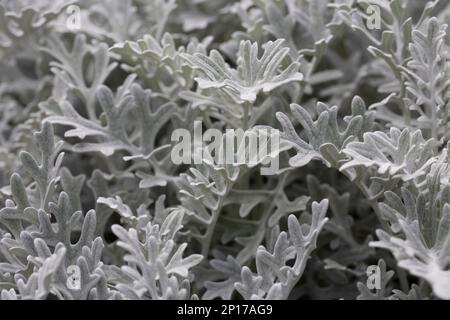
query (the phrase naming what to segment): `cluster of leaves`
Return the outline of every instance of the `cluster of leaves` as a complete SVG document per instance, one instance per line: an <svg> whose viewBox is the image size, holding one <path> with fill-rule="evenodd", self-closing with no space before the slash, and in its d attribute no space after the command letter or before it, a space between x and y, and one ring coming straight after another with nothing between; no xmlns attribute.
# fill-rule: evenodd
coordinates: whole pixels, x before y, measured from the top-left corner
<svg viewBox="0 0 450 320"><path fill-rule="evenodd" d="M0 0L0 243L0 299L450 299L450 137L448 133L450 114L450 5L447 0L180 0L38 0ZM172 162L172 134L176 128L193 134L211 129L220 129L226 142L228 129L255 130L259 128L278 129L281 134L281 145L269 155L279 158L280 169L270 176L261 174L265 162L218 164L205 156L191 165ZM379 287L368 286L366 270L375 267ZM219 141L219 153L225 153L225 145Z"/></svg>

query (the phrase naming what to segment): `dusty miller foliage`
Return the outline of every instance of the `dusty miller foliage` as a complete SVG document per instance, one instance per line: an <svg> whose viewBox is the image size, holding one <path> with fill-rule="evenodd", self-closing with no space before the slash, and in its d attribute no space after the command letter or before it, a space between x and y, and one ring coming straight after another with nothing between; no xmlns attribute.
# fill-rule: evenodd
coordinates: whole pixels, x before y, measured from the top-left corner
<svg viewBox="0 0 450 320"><path fill-rule="evenodd" d="M449 161L450 73L449 44L450 5L448 1L398 0L152 0L59 0L0 0L0 299L446 299L450 299L450 174ZM250 129L260 125L281 130L285 148L280 149L280 170L274 175L260 176L260 165L217 165L207 161L194 165L175 165L170 158L172 131L180 127L193 132L195 119L203 122L204 129ZM68 7L74 4L80 8L80 29L68 28ZM381 288L368 288L366 269L378 265ZM368 6L380 8L380 29L369 28ZM80 288L69 286L70 266L81 269Z"/></svg>

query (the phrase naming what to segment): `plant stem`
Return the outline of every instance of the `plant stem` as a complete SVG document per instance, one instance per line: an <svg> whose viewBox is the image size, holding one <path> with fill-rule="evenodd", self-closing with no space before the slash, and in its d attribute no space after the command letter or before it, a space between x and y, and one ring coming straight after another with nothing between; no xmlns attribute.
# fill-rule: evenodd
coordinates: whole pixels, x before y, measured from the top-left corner
<svg viewBox="0 0 450 320"><path fill-rule="evenodd" d="M225 197L226 196L221 196L218 201L217 208L213 211L212 216L211 222L207 229L205 236L204 242L202 243L202 247L201 254L207 259L208 257L212 241L212 239L218 219L219 218Z"/></svg>

